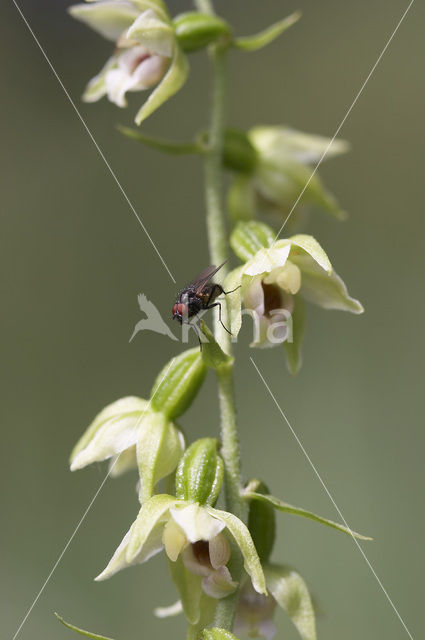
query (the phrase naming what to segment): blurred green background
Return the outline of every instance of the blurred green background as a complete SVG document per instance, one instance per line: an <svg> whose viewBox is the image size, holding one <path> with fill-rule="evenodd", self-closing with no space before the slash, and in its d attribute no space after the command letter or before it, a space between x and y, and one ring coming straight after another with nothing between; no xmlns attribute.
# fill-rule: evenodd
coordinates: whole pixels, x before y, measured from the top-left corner
<svg viewBox="0 0 425 640"><path fill-rule="evenodd" d="M3 45L1 179L3 397L1 401L3 442L0 543L2 554L0 615L3 637L11 638L103 479L106 469L100 465L71 475L66 464L70 449L97 410L127 393L146 396L157 371L180 347L160 335L141 334L129 345L130 333L140 316L136 294L143 291L167 317L177 288L208 263L200 162L194 158L168 158L126 140L113 129L116 123L130 124L142 96L136 94L125 112L106 102L81 106L78 99L86 80L98 71L109 52L109 44L67 16L65 0L21 0L22 9L177 280L174 287L11 1L2 4L0 28ZM424 5L416 1L340 134L352 143L352 153L323 166L321 175L351 216L343 225L315 211L309 227L328 251L335 265L367 309L361 318L309 308L303 370L295 380L288 374L281 349L252 354L349 524L376 539L363 548L414 637L420 637L424 624L423 406L424 402L424 178ZM253 32L300 7L304 18L276 43L256 54L231 56L229 124L240 126L286 123L305 131L332 135L406 7L407 0L375 0L369 3L303 0L216 2L216 8L243 34ZM92 579L105 565L137 511L134 475L106 483L19 635L21 639L73 637L52 617L55 610L76 624L120 640L136 638L183 638L183 619L155 620L151 609L175 601L163 556L97 585ZM400 639L408 636L352 540L313 523L281 514L275 559L292 563L304 575L320 606L319 637L329 640L368 638ZM246 340L238 345L237 391L245 476L264 476L276 495L336 520L336 512L249 361ZM145 124L145 131L184 139L207 122L209 87L208 63L204 53L191 56L191 78L183 90ZM190 438L217 432L214 376L183 421ZM279 638L297 638L289 622L279 613ZM173 14L190 8L190 2L169 2Z"/></svg>

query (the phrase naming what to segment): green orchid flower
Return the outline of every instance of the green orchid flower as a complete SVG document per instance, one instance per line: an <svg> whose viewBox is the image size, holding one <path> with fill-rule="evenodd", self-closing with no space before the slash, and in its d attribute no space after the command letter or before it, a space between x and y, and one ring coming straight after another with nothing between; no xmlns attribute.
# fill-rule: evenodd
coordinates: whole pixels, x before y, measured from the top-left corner
<svg viewBox="0 0 425 640"><path fill-rule="evenodd" d="M299 205L315 205L342 220L346 215L339 206L335 198L323 185L317 174L312 176L313 167L325 157L330 158L348 151L348 144L344 141L330 139L297 131L288 127L280 126L259 126L247 131L246 139L251 149L250 155L255 152L256 158L255 166L248 173L238 172L229 192L228 199L230 213L235 220L254 218L257 209L273 214L280 219L285 219L291 211L304 189Z"/></svg>
<svg viewBox="0 0 425 640"><path fill-rule="evenodd" d="M275 241L273 232L265 225L256 222L240 223L232 234L231 245L238 257L247 262L228 275L224 285L227 290L238 288L228 299L232 335L237 336L241 327L243 312L253 316L255 333L251 346L264 348L286 343L290 368L294 373L300 367L300 355L299 351L304 322L303 303L305 299L326 309L338 309L358 314L363 312L363 308L359 301L350 296L343 281L335 271L324 250L312 236L300 234L284 239Z"/></svg>
<svg viewBox="0 0 425 640"><path fill-rule="evenodd" d="M250 534L246 526L237 517L230 513L163 494L154 496L143 504L137 518L123 539L106 568L95 580L107 579L119 571L129 566L146 562L150 558L164 549L169 559L173 577L179 589L185 611L192 606L201 589L211 598L218 599L225 597L236 589L238 583L233 580L227 565L230 558L230 540L237 544L244 559L244 566L256 592L266 593L265 580L260 561ZM187 585L191 579L192 585L189 598Z"/></svg>
<svg viewBox="0 0 425 640"><path fill-rule="evenodd" d="M85 102L94 102L105 96L119 107L127 107L126 93L146 90L156 87L136 115L135 121L138 125L181 88L187 78L188 70L188 63L176 36L175 29L164 3L160 0L88 0L87 4L80 4L72 6L69 11L72 16L86 24L104 37L115 42L115 50L102 69L89 83L83 96Z"/></svg>

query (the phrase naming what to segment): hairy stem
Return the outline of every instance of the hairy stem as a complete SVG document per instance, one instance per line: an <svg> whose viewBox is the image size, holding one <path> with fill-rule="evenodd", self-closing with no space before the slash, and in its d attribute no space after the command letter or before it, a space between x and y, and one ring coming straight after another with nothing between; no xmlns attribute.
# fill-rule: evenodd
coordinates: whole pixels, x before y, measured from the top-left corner
<svg viewBox="0 0 425 640"><path fill-rule="evenodd" d="M225 122L226 77L227 57L227 48L219 43L210 48L213 73L213 89L209 135L209 148L205 156L205 177L206 217L211 263L219 265L228 259L228 242L222 200L222 152ZM236 418L233 378L233 365L228 365L217 370L219 403L220 407L222 454L225 470L225 489L226 509L244 520L246 518L246 507L240 496L240 452ZM226 629L232 630L237 601L237 592L218 601L215 624ZM231 343L229 335L222 326L217 317L215 323L215 332L216 340L227 353L231 354ZM232 555L231 570L233 578L239 582L242 574L243 565L241 556L237 548ZM201 11L212 12L212 6L209 0L197 0L196 4ZM227 327L227 314L224 303L222 318ZM226 271L224 266L222 273Z"/></svg>

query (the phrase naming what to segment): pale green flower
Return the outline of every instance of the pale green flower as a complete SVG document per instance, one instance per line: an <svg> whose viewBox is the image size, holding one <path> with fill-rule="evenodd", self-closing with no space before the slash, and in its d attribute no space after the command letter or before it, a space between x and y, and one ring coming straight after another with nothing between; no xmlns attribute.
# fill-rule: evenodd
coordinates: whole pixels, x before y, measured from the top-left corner
<svg viewBox="0 0 425 640"><path fill-rule="evenodd" d="M232 216L236 219L253 218L258 208L278 215L281 219L285 219L295 204L304 188L305 190L300 200L300 206L307 204L316 206L339 218L345 217L334 196L326 190L317 174L312 176L313 167L320 161L326 150L325 159L347 152L348 144L340 140L334 140L330 146L330 139L297 131L288 127L278 126L258 126L247 132L247 138L257 156L256 166L251 173L238 175L232 185L229 194L229 206Z"/></svg>
<svg viewBox="0 0 425 640"><path fill-rule="evenodd" d="M233 514L166 495L155 495L143 505L138 516L116 551L107 567L95 580L103 580L112 576L118 571L131 565L143 563L164 548L172 565L182 559L185 570L191 574L199 577L203 591L212 598L222 598L234 591L237 585L226 566L230 558L230 540L232 539L238 546L244 559L245 570L249 575L255 590L260 593L266 593L263 571L250 534L246 526Z"/></svg>
<svg viewBox="0 0 425 640"><path fill-rule="evenodd" d="M273 233L264 225L255 222L239 224L232 235L231 244L237 255L246 262L228 275L224 286L228 291L240 286L228 299L232 334L237 337L242 323L242 307L252 316L254 323L254 338L251 347L272 347L282 343L287 343L289 350L290 368L295 372L299 366L299 346L303 328L303 299L312 302L326 309L338 309L357 314L364 312L362 305L348 294L347 288L340 276L334 271L328 257L317 241L311 236L299 234L283 240L273 241Z"/></svg>
<svg viewBox="0 0 425 640"><path fill-rule="evenodd" d="M72 471L82 468L92 463L110 459L110 475L116 476L130 469L139 467L144 497L150 497L156 483L162 478L174 471L184 450L184 438L174 423L162 413L151 409L151 403L139 397L125 397L105 407L95 418L73 449L70 460Z"/></svg>
<svg viewBox="0 0 425 640"><path fill-rule="evenodd" d="M84 101L93 102L105 96L119 107L127 106L126 93L146 90L158 85L135 116L138 125L169 98L180 89L186 80L188 69L186 58L177 41L174 28L165 5L161 0L100 0L88 3L75 5L70 8L71 15L89 26L106 38L115 42L115 50L100 72L89 83L83 96Z"/></svg>

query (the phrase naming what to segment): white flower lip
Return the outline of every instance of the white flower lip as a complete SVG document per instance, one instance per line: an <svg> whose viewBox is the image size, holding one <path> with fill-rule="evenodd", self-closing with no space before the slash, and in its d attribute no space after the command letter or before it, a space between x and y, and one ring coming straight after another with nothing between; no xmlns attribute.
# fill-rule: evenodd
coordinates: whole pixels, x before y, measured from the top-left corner
<svg viewBox="0 0 425 640"><path fill-rule="evenodd" d="M216 536L225 528L225 524L221 521L213 517L203 508L196 504L191 504L182 508L176 507L170 509L171 518L181 527L190 543L196 542L200 540L210 541Z"/></svg>

